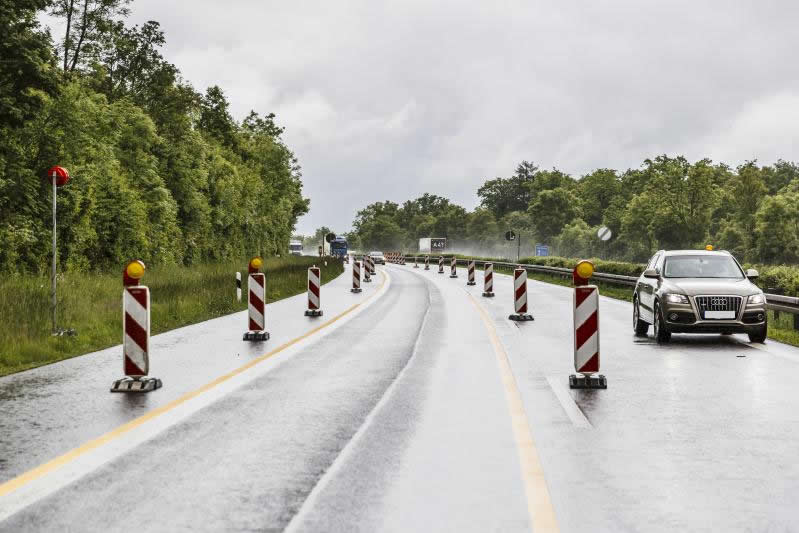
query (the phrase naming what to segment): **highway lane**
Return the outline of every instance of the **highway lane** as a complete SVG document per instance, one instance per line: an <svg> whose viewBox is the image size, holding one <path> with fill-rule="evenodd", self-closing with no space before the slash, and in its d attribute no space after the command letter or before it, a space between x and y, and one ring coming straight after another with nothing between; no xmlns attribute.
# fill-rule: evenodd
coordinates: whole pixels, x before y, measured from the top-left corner
<svg viewBox="0 0 799 533"><path fill-rule="evenodd" d="M465 271L455 280L431 271L388 265L391 282L368 307L322 336L301 342L250 379L217 393L196 409L144 434L127 450L87 468L88 474L0 522L0 531L33 531L64 526L78 530L124 530L134 523L143 530L443 531L553 531L792 531L799 521L793 502L799 494L799 469L794 463L799 412L792 386L799 350L773 342L752 347L742 336L678 336L666 347L632 335L630 304L603 298L600 304L602 367L610 386L604 391L569 391L568 376L572 371L571 289L530 281L532 323L513 323L506 318L513 308L510 277L495 275L496 299L481 298L482 286L466 287ZM226 348L241 342L232 338L220 342ZM114 401L108 393L91 404Z"/></svg>
<svg viewBox="0 0 799 533"><path fill-rule="evenodd" d="M568 376L572 371L572 289L530 280L529 299L535 322L517 323L506 320L512 309L512 279L508 276L495 276L496 298L480 300L494 318L509 353L546 475L562 531L791 531L799 529L799 514L794 503L799 495L799 467L794 459L799 435L799 403L794 386L799 350L773 341L751 346L745 336L675 335L671 344L657 345L651 335L641 340L632 334L631 304L601 297L600 316L602 370L608 379L608 391L568 391ZM462 289L479 297L481 286Z"/></svg>
<svg viewBox="0 0 799 533"><path fill-rule="evenodd" d="M274 348L309 331L357 303L367 301L378 289L380 281L362 285L363 294L350 294L351 278L345 273L323 286L322 303L326 316L319 318L303 317L307 299L305 293L266 305L266 327L272 338L265 343L245 343L240 340L247 326L246 310L151 337L151 374L163 380L165 386L154 394L136 395L112 394L108 392L113 381L122 377L121 347L117 346L13 375L0 377L0 439L0 484L34 467L103 434L152 410L161 407L217 377L233 370Z"/></svg>
<svg viewBox="0 0 799 533"><path fill-rule="evenodd" d="M1 530L18 531L71 527L86 531L128 530L131 524L150 530L282 530L317 487L334 487L349 475L337 506L345 510L323 517L319 528L343 530L412 529L419 525L455 525L461 530L528 529L528 508L505 394L485 332L474 313L464 310L463 318L473 322L469 334L453 327L437 287L406 271L392 269L389 289L369 307L341 327L312 342L262 374L147 439L120 456L98 464L72 484L16 512L0 524ZM325 491L318 488L299 517L311 524L326 507ZM369 493L370 505L347 496ZM353 475L351 460L356 457L357 470ZM365 454L356 452L370 442Z"/></svg>

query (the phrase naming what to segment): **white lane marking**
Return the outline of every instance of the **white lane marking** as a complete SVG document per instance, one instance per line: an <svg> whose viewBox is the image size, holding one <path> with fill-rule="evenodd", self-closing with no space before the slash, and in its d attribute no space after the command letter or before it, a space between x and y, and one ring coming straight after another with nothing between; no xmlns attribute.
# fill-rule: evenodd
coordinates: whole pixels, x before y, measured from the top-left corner
<svg viewBox="0 0 799 533"><path fill-rule="evenodd" d="M386 273L382 273L385 280L377 291L359 303L317 327L236 369L181 397L162 407L158 408L19 476L0 485L0 524L14 514L67 486L135 448L235 390L272 370L284 361L310 346L358 316L382 297L391 285L391 277Z"/></svg>
<svg viewBox="0 0 799 533"><path fill-rule="evenodd" d="M428 307L423 318L411 355L400 372L384 393L372 410L368 413L362 424L340 452L328 469L324 472L284 530L284 533L295 532L302 522L305 515L312 509L319 498L323 490L337 475L355 452L358 443L388 402L409 368L416 357L432 306L432 293L429 286L430 281L425 280L425 285L428 291Z"/></svg>
<svg viewBox="0 0 799 533"><path fill-rule="evenodd" d="M547 381L550 387L562 406L567 415L575 427L587 429L592 429L593 427L577 404L574 401L562 382L563 378L552 376L548 376Z"/></svg>

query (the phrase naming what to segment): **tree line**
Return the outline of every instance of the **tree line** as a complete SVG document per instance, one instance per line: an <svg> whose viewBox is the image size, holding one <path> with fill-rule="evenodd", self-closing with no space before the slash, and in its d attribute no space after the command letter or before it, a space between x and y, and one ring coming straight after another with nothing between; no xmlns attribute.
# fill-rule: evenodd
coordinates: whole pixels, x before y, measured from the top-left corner
<svg viewBox="0 0 799 533"><path fill-rule="evenodd" d="M389 201L370 204L357 213L349 239L365 248L416 250L418 239L425 237L448 237L451 249L484 254L516 255L504 239L504 233L511 229L522 234L523 254L531 252L534 243L549 244L554 254L569 257L596 257L638 262L645 261L658 249L693 249L712 244L718 249L728 249L741 261L769 264L796 263L799 259L799 165L781 160L772 165L759 165L754 160L735 167L705 159L691 163L683 156L661 155L644 161L639 168L619 171L605 167L575 178L557 169L545 170L528 161L521 162L512 175L487 180L478 189L479 206L471 212L442 197L430 194L400 204ZM612 240L604 242L597 238L597 230L604 225L612 231Z"/></svg>
<svg viewBox="0 0 799 533"><path fill-rule="evenodd" d="M231 258L256 253L270 255L284 252L298 217L308 211L309 201L302 196L301 170L296 158L280 137L283 131L272 114L251 113L240 123L231 116L229 99L217 85L199 93L161 53L166 38L157 21L132 26L125 24L132 0L0 0L0 245L0 272L36 272L45 269L51 252L51 194L45 171L55 163L68 168L73 180L58 192L58 256L67 269L92 270L117 266L134 256L148 263L187 264ZM46 12L63 22L63 34L54 36L37 21Z"/></svg>

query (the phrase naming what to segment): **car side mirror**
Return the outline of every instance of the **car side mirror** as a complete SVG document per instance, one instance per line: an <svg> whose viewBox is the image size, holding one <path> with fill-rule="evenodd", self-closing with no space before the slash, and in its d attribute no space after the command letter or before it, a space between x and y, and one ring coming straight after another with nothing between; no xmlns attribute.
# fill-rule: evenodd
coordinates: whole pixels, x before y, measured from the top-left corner
<svg viewBox="0 0 799 533"><path fill-rule="evenodd" d="M645 278L651 278L656 279L660 277L658 273L655 269L651 268L645 270L643 274Z"/></svg>
<svg viewBox="0 0 799 533"><path fill-rule="evenodd" d="M755 279L759 277L759 273L758 270L754 269L747 269L746 274L747 278L751 279Z"/></svg>

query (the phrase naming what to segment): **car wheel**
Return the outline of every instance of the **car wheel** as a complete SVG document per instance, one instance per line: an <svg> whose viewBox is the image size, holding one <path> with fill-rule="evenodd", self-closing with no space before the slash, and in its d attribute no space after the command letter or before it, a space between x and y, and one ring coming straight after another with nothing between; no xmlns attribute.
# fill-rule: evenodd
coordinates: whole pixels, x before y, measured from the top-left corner
<svg viewBox="0 0 799 533"><path fill-rule="evenodd" d="M646 336L648 332L649 327L648 323L640 319L640 313L639 304L636 298L633 303L633 321L634 331L637 336Z"/></svg>
<svg viewBox="0 0 799 533"><path fill-rule="evenodd" d="M659 303L656 302L654 310L654 334L657 342L662 344L670 341L671 333L668 329L663 320L662 314Z"/></svg>
<svg viewBox="0 0 799 533"><path fill-rule="evenodd" d="M755 343L765 343L767 336L767 322L759 329L754 333L749 333L748 335L750 342Z"/></svg>

